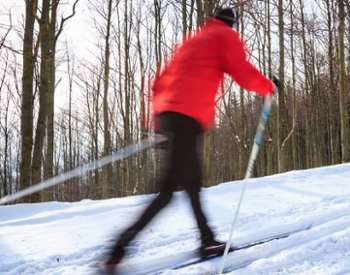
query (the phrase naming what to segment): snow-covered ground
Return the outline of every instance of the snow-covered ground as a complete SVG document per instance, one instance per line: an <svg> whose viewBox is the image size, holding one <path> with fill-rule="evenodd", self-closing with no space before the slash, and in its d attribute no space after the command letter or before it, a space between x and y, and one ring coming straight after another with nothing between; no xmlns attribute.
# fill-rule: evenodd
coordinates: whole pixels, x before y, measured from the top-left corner
<svg viewBox="0 0 350 275"><path fill-rule="evenodd" d="M346 164L316 169L290 172L283 174L249 180L249 184L233 239L234 244L238 244L267 235L292 229L305 228L291 236L230 254L227 260L228 267L238 268L228 273L241 275L262 274L350 274L350 164ZM0 206L0 274L92 274L97 260L111 240L124 228L133 221L153 197L153 195L98 201L87 200L75 203L57 203L23 204L11 206ZM132 245L128 263L154 263L162 259L171 259L199 245L197 230L185 195L181 192L176 194L174 200L140 236ZM212 226L223 241L227 239L234 209L237 204L243 181L236 181L203 190L203 201ZM185 268L165 271L161 274L214 274L218 264L218 259Z"/></svg>

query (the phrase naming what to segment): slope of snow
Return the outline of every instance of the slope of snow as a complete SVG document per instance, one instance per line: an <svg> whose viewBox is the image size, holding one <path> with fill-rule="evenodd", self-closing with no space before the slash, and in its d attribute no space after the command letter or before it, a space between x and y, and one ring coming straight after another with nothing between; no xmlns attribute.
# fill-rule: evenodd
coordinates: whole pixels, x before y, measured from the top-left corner
<svg viewBox="0 0 350 275"><path fill-rule="evenodd" d="M350 163L322 168L298 171L250 180L233 239L233 243L240 244L247 240L300 226L311 227L291 236L230 254L227 261L229 274L350 274ZM0 274L93 274L96 262L118 233L134 220L154 196L147 195L126 198L97 201L86 200L75 203L63 203L55 202L35 204L22 204L10 206L0 206ZM132 246L126 263L146 263L175 258L180 252L185 253L199 245L197 229L185 194L179 192L168 207L142 232ZM203 202L211 224L220 239L226 240L234 211L241 191L242 181L237 181L202 190ZM177 270L166 270L161 274L214 274L220 260L218 259Z"/></svg>

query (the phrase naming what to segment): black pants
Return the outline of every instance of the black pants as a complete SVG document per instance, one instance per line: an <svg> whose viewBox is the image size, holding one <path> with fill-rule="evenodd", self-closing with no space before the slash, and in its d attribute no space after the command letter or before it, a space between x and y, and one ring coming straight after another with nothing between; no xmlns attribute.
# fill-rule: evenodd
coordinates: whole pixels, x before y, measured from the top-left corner
<svg viewBox="0 0 350 275"><path fill-rule="evenodd" d="M159 194L144 211L136 222L121 234L118 241L115 246L114 250L123 249L156 215L161 210L170 202L174 191L181 187L185 190L190 200L194 215L200 230L201 238L203 243L212 241L215 236L207 224L207 220L202 210L200 199L201 179L202 181L200 160L198 156L198 142L202 135L202 130L200 124L191 118L174 112L164 112L158 116L158 120L160 132L168 137L166 148L166 157L164 173L160 180L160 185L161 189Z"/></svg>

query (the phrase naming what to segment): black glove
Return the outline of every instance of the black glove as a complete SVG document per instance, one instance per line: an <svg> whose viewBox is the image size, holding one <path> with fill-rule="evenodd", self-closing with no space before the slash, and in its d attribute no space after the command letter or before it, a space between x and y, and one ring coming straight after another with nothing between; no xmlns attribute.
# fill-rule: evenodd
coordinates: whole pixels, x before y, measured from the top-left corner
<svg viewBox="0 0 350 275"><path fill-rule="evenodd" d="M272 77L272 81L275 85L277 89L279 89L283 87L283 83L274 75Z"/></svg>

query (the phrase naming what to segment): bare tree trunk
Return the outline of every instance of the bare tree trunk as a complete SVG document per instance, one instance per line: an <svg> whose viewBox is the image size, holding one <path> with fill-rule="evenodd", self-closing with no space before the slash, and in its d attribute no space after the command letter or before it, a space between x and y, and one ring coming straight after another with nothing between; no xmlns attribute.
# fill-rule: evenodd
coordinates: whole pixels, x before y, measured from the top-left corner
<svg viewBox="0 0 350 275"><path fill-rule="evenodd" d="M197 10L197 27L201 26L204 21L204 17L203 6L202 0L196 0Z"/></svg>
<svg viewBox="0 0 350 275"><path fill-rule="evenodd" d="M29 0L24 3L26 3L26 7L25 30L23 46L23 64L22 87L21 119L21 136L22 140L21 147L20 182L20 188L23 189L31 185L31 160L33 141L33 82L35 58L33 53L34 43L34 26L37 9L37 0ZM29 197L23 199L24 203L30 201Z"/></svg>
<svg viewBox="0 0 350 275"><path fill-rule="evenodd" d="M293 0L290 0L290 15L291 27L290 32L291 50L292 72L292 85L293 107L293 122L292 129L293 127L292 142L292 166L293 170L298 168L297 153L298 149L297 151L296 129L297 112L296 109L296 100L297 96L296 91L296 67L295 52L294 31L295 22L294 15Z"/></svg>
<svg viewBox="0 0 350 275"><path fill-rule="evenodd" d="M287 152L285 143L283 141L285 137L287 123L286 119L286 115L287 109L286 111L285 96L285 90L284 85L279 86L278 99L278 115L277 138L278 146L277 150L278 168L278 172L282 172L286 170L287 164L286 158ZM278 0L279 36L279 79L282 84L284 84L284 67L285 63L284 44L284 13L283 0Z"/></svg>
<svg viewBox="0 0 350 275"><path fill-rule="evenodd" d="M204 13L206 20L209 16L210 18L213 14L216 6L219 2L220 1L214 0L203 0Z"/></svg>
<svg viewBox="0 0 350 275"><path fill-rule="evenodd" d="M45 0L50 3L49 10L48 27L48 35L46 43L48 44L49 51L48 52L48 59L47 64L48 68L47 75L48 81L47 104L47 115L46 128L47 140L46 156L44 168L44 178L47 179L53 177L54 163L54 138L55 134L54 127L54 108L55 104L54 100L55 96L56 80L56 47L57 41L59 37L63 30L64 23L75 15L76 6L79 0L75 0L73 5L73 9L72 14L66 17L61 19L60 26L56 32L58 7L61 0ZM42 196L42 200L47 201L53 199L53 188L50 188L43 191Z"/></svg>
<svg viewBox="0 0 350 275"><path fill-rule="evenodd" d="M131 23L128 21L132 19L129 18L129 8L131 9L127 1L125 1L124 12L124 107L123 105L125 114L124 119L124 146L128 145L131 141L131 102L130 97L131 99L130 78L129 64L130 52L130 34L129 27ZM126 190L128 195L131 195L133 192L133 185L131 181L131 162L129 158L124 161L124 182L127 186Z"/></svg>
<svg viewBox="0 0 350 275"><path fill-rule="evenodd" d="M104 155L109 155L111 152L111 139L109 117L108 92L109 88L110 70L110 34L111 26L112 10L112 6L113 0L108 0L108 12L106 20L106 32L105 41L104 64L104 81L103 108L104 130ZM112 170L112 165L108 165L104 171L105 179L103 183L103 189L102 193L103 198L111 197L114 195L112 183L112 177L113 179Z"/></svg>
<svg viewBox="0 0 350 275"><path fill-rule="evenodd" d="M1 94L3 89L4 80L7 68L7 63L6 61L4 75L0 82L0 100L2 108L0 111L0 129L3 134L3 140L4 146L2 154L3 162L3 167L0 163L0 196L5 196L11 193L11 177L12 173L11 166L11 130L10 123L9 119L10 115L9 111L10 107L10 95L8 94L5 102L1 102Z"/></svg>
<svg viewBox="0 0 350 275"><path fill-rule="evenodd" d="M345 63L345 45L344 41L345 31L345 11L344 0L338 0L339 18L339 22L338 31L339 39L338 43L339 51L339 65L338 63L340 75L339 84L339 107L340 111L341 131L341 140L342 158L342 162L346 162L350 161L350 151L349 128L349 123L348 100L347 79Z"/></svg>
<svg viewBox="0 0 350 275"><path fill-rule="evenodd" d="M48 65L48 82L47 107L47 123L46 127L47 133L47 141L46 158L44 168L44 178L47 179L53 177L53 169L54 147L54 104L55 88L56 76L55 69L56 61L55 63L56 55L56 43L55 39L56 31L56 23L59 0L53 0L51 4L50 20L48 24L49 28L48 38L47 43L49 48ZM54 189L50 188L43 191L42 198L43 201L48 201L52 200L53 196L53 190Z"/></svg>
<svg viewBox="0 0 350 275"><path fill-rule="evenodd" d="M74 59L72 60L67 46L67 65L68 81L69 85L68 96L68 124L67 151L66 155L67 153L66 162L65 160L66 166L65 164L67 171L68 169L70 170L74 168L73 144L72 118L72 94L73 90L74 70ZM68 184L70 190L74 189L73 188L72 185L76 182L75 180L71 180Z"/></svg>
<svg viewBox="0 0 350 275"><path fill-rule="evenodd" d="M348 51L347 64L347 68L348 80L347 84L349 89L350 81L350 0L349 0L346 2L347 6L347 11L348 15L347 18L347 22L348 28L346 37L347 36L348 38Z"/></svg>
<svg viewBox="0 0 350 275"><path fill-rule="evenodd" d="M327 14L328 40L328 65L329 69L330 87L330 91L335 94L336 89L334 69L334 45L332 17L332 7L331 0L326 0ZM339 156L338 148L336 140L337 140L337 131L334 130L337 128L333 119L334 112L337 112L338 106L333 103L335 102L330 102L329 106L330 110L330 114L328 120L329 127L330 147L331 163L334 164L338 162Z"/></svg>
<svg viewBox="0 0 350 275"><path fill-rule="evenodd" d="M186 0L182 0L182 27L183 39L186 39L187 35L187 11Z"/></svg>
<svg viewBox="0 0 350 275"><path fill-rule="evenodd" d="M141 139L146 138L147 134L146 132L149 126L148 114L149 112L146 106L146 101L148 101L146 95L146 73L145 62L143 58L143 49L141 39L141 17L140 19L141 11L141 7L138 14L136 34L137 36L137 46L138 58L140 69L140 91L139 95L140 107L140 135L139 135ZM149 169L149 164L148 157L150 152L144 151L140 153L138 159L138 163L137 167L139 167L138 174L137 184L135 188L140 192L147 193L149 189L149 184L147 176L147 172Z"/></svg>
<svg viewBox="0 0 350 275"><path fill-rule="evenodd" d="M50 1L43 0L42 7L42 15L40 21L40 38L41 54L40 75L39 98L39 112L35 136L35 140L33 152L32 165L32 179L33 185L41 181L42 173L43 153L44 141L46 126L48 105L47 103L49 95L50 85L50 80L49 72L50 68L49 64L50 60L50 46L48 42L50 37L49 33L50 25L49 27L50 7ZM32 195L32 202L39 202L41 199L40 193L36 193Z"/></svg>
<svg viewBox="0 0 350 275"><path fill-rule="evenodd" d="M95 76L97 77L95 90L93 90L94 95L93 96L93 103L95 120L94 123L94 131L95 133L93 139L94 148L93 151L93 158L98 160L99 156L99 129L100 119L99 110L100 106L99 105L99 100L101 91L101 76ZM96 191L97 198L102 199L103 197L103 193L100 186L100 172L97 168L94 172L94 184Z"/></svg>
<svg viewBox="0 0 350 275"><path fill-rule="evenodd" d="M209 186L213 185L215 180L214 165L213 166L214 160L214 141L215 141L214 137L214 133L215 132L211 131L210 132L205 135L204 134L203 147L203 164L204 186ZM213 14L215 5L214 1L204 0L203 6L204 8L203 12L204 12L203 18L207 18Z"/></svg>
<svg viewBox="0 0 350 275"><path fill-rule="evenodd" d="M161 47L162 37L162 33L161 28L162 30L161 6L161 0L154 0L155 20L155 26L154 39L155 47L156 63L159 69L161 67L162 63L162 54Z"/></svg>
<svg viewBox="0 0 350 275"><path fill-rule="evenodd" d="M305 154L304 152L305 160L305 167L311 168L313 164L312 159L312 148L311 133L310 126L309 105L308 101L309 101L310 80L307 63L307 54L308 48L306 40L305 25L304 2L303 0L299 0L300 5L301 19L302 36L303 52L303 59L304 75L305 73L304 80L304 90L305 88L304 94L305 96L303 101L306 106L305 111L305 115L304 119L305 123Z"/></svg>
<svg viewBox="0 0 350 275"><path fill-rule="evenodd" d="M267 31L266 29L267 35L267 57L268 75L271 76L272 74L272 45L271 40L272 42L271 31L271 5L270 0L265 1L266 8L265 6L267 18L266 17L267 24L266 25ZM266 167L267 174L271 174L275 171L275 166L273 162L274 157L273 156L277 145L275 145L273 141L277 139L275 138L274 137L274 133L271 128L271 122L267 127L266 131L266 135L272 137L270 138L271 142L266 143L267 159L267 169ZM275 121L275 111L272 111L270 117L271 115L270 121Z"/></svg>

